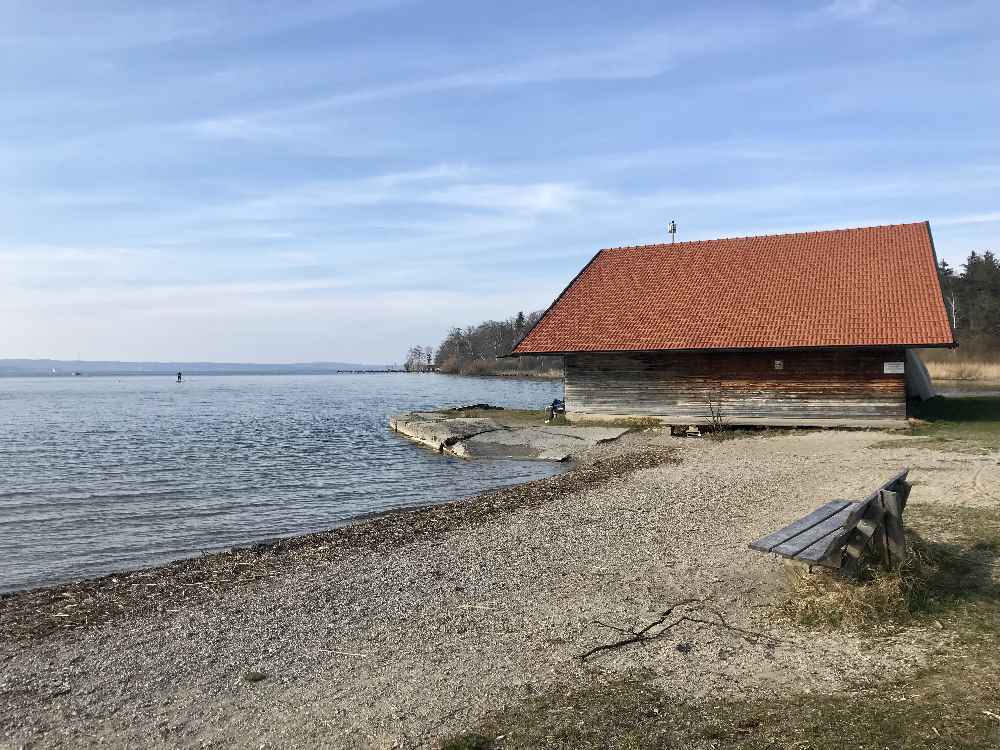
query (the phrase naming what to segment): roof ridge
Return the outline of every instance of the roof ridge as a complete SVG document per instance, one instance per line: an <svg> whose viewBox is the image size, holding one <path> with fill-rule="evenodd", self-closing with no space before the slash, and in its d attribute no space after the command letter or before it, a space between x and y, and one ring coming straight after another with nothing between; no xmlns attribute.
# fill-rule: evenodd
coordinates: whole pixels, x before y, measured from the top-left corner
<svg viewBox="0 0 1000 750"><path fill-rule="evenodd" d="M929 224L928 219L920 221L830 229L755 235L733 236L677 242L650 243L639 245L617 246L602 248L599 252L661 248L675 248L680 246L749 239L763 239L798 236L806 236L891 228L915 226Z"/></svg>

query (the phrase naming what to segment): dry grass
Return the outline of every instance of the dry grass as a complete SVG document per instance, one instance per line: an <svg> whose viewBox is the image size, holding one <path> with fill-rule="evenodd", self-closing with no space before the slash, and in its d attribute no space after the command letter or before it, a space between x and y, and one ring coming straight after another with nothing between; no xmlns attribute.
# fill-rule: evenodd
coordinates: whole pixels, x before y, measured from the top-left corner
<svg viewBox="0 0 1000 750"><path fill-rule="evenodd" d="M786 618L806 627L825 630L841 629L856 632L891 632L911 623L916 616L927 610L932 598L931 584L941 573L938 557L920 542L909 544L907 558L899 567L890 571L870 567L860 581L823 569L808 570L805 566L790 564L786 567L789 594L780 611Z"/></svg>
<svg viewBox="0 0 1000 750"><path fill-rule="evenodd" d="M927 369L933 380L949 380L1000 383L1000 363L996 362L965 360L956 360L952 361L931 361L926 363Z"/></svg>
<svg viewBox="0 0 1000 750"><path fill-rule="evenodd" d="M873 550L864 558L861 576L854 578L824 570L808 572L805 566L788 565L788 597L779 611L786 619L811 629L824 630L838 629L861 633L886 634L914 624L947 616L972 602L984 600L996 602L998 591L991 574L1000 545L1000 517L993 513L964 508L935 509L921 508L917 527L908 529L907 556L902 564L888 571L871 564L880 554ZM919 534L920 530L938 537L938 541L929 541ZM945 530L956 539L940 539Z"/></svg>
<svg viewBox="0 0 1000 750"><path fill-rule="evenodd" d="M934 447L949 450L983 452L994 451L1000 443L1000 398L984 396L957 398L934 398L920 403L914 407L914 415L925 423L909 431L912 436L922 437L934 442Z"/></svg>
<svg viewBox="0 0 1000 750"><path fill-rule="evenodd" d="M488 418L500 425L507 427L542 426L595 427L623 427L638 430L662 426L660 420L654 417L624 417L613 419L578 419L568 420L565 414L557 414L549 421L547 409L535 410L500 408L456 408L439 410L437 413L450 417L471 418Z"/></svg>

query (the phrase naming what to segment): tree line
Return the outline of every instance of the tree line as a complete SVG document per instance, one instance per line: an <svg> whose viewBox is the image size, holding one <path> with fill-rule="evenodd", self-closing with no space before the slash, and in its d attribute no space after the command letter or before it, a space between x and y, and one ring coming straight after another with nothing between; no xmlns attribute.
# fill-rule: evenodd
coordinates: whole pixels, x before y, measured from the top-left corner
<svg viewBox="0 0 1000 750"><path fill-rule="evenodd" d="M972 358L996 358L1000 352L1000 262L993 251L978 252L972 251L960 270L953 269L946 261L939 261L939 271L946 307L963 354Z"/></svg>
<svg viewBox="0 0 1000 750"><path fill-rule="evenodd" d="M504 320L487 320L475 326L452 327L436 349L429 346L415 346L410 348L407 354L405 366L408 371L423 371L431 369L441 372L468 375L487 375L491 374L514 375L560 375L562 370L562 358L557 356L500 358L509 353L516 344L542 316L542 311L528 313L520 312Z"/></svg>

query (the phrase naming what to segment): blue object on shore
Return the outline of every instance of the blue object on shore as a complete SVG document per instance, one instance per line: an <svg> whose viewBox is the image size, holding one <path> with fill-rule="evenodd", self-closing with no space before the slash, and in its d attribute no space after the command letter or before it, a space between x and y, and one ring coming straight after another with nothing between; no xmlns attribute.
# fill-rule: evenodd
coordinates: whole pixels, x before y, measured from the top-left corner
<svg viewBox="0 0 1000 750"><path fill-rule="evenodd" d="M565 401L558 399L554 399L551 405L547 407L548 419L547 421L551 421L556 414L565 414Z"/></svg>

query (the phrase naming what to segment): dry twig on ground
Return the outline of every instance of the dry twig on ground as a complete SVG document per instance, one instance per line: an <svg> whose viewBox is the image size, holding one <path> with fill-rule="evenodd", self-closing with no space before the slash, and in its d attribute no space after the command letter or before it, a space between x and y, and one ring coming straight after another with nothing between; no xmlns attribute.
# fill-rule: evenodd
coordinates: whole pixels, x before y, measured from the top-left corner
<svg viewBox="0 0 1000 750"><path fill-rule="evenodd" d="M596 646L579 656L582 663L597 654L638 643L642 643L657 639L670 632L676 627L685 623L700 624L722 629L739 634L747 641L753 643L765 637L771 642L779 641L765 633L739 628L728 623L724 615L717 610L708 607L702 599L686 599L671 605L655 620L638 629L622 628L595 620L597 624L623 634L628 633L627 637L614 642ZM715 620L704 619L685 612L677 612L686 608L691 612L697 612L698 608L706 609L715 616ZM676 618L670 621L676 612Z"/></svg>

